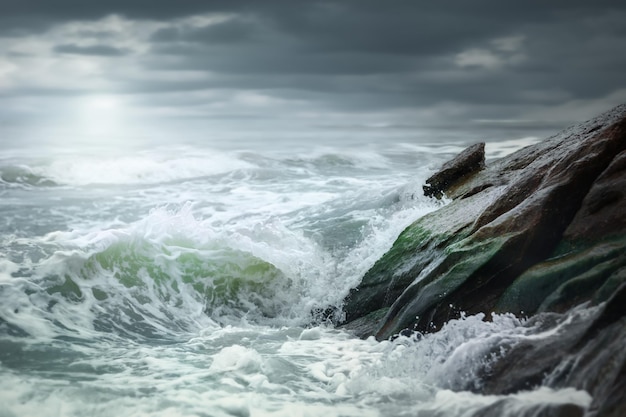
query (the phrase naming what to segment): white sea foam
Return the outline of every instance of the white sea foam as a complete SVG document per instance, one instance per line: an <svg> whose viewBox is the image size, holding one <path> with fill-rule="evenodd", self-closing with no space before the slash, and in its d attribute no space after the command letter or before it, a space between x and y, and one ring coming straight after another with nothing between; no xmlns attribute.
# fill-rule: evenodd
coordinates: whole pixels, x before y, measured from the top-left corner
<svg viewBox="0 0 626 417"><path fill-rule="evenodd" d="M70 369L78 376L90 368L101 373L98 379L65 385L44 376L26 378L5 369L0 397L9 410L18 415L50 407L51 415L76 416L87 411L93 416L134 415L174 415L189 416L208 412L212 415L254 415L263 416L323 413L328 416L389 415L412 415L428 412L443 416L461 416L498 402L506 401L505 415L515 416L526 407L537 405L574 403L586 408L592 399L584 392L571 389L554 390L546 388L505 396L486 396L445 388L447 381L432 377L430 371L449 361L456 362L457 372L448 372L451 378L467 365L457 362L446 343L455 340L460 350L469 343L483 344L486 348L493 347L498 337L523 337L530 329L514 325L514 319L503 315L493 323L484 323L480 317L467 317L444 328L441 335L431 335L418 340L400 338L393 342L354 339L347 333L323 327L306 330L249 326L211 331L175 346L155 346L105 342L81 350L83 355L72 362ZM465 352L466 360L480 362L490 359L475 350ZM25 396L32 399L26 403L19 400Z"/></svg>
<svg viewBox="0 0 626 417"><path fill-rule="evenodd" d="M236 170L249 168L253 165L224 152L212 151L213 152L196 155L170 156L166 154L142 152L132 156L104 156L100 157L73 155L58 157L49 164L36 166L30 168L32 172L60 184L75 185L102 184L151 184L188 179L226 173Z"/></svg>
<svg viewBox="0 0 626 417"><path fill-rule="evenodd" d="M513 315L496 316L488 323L479 315L451 322L438 333L417 339L401 337L394 341L360 340L343 331L315 324L313 312L341 305L343 299L408 224L444 203L422 197L422 180L460 145L426 146L386 144L353 149L312 147L312 151L216 151L204 148L157 149L127 155L62 153L2 160L3 166L19 166L16 178L28 174L25 187L6 186L0 205L6 230L0 241L0 415L101 416L412 416L416 415L463 416L500 401L508 401L504 410L511 416L527 405L571 402L586 407L591 400L585 392L542 388L510 396L481 396L463 390L480 384L480 369L520 340L550 337L562 329L531 329ZM52 180L61 187L44 185L40 180Z"/></svg>
<svg viewBox="0 0 626 417"><path fill-rule="evenodd" d="M184 267L177 259L189 256L225 263L221 259L235 253L246 254L277 269L282 275L269 292L275 306L281 306L277 319L285 324L307 322L313 309L339 305L351 287L358 284L360 277L390 246L394 239L410 222L437 207L437 203L419 197L419 181L412 181L398 188L395 179L348 177L324 177L319 173L277 184L271 182L247 183L231 177L218 183L211 181L177 184L161 187L157 193L103 202L104 205L133 203L136 199L176 202L171 208L161 207L152 210L137 221L127 224L116 219L104 224L99 220L93 225L78 224L73 231L50 233L42 239L48 244L53 243L61 247L40 270L41 275L61 275L63 271L45 269L51 264L73 268L77 281L83 280L80 270L88 259L113 247L123 247L152 261L165 274L176 279L178 289L184 288ZM258 304L259 294L246 294L241 302L251 308ZM147 289L153 288L153 278L142 269L138 274ZM112 270L98 272L110 277L125 273L118 266ZM351 234L335 235L337 227L349 230ZM242 263L241 254L229 262ZM324 245L333 238L331 248ZM94 282L82 284L94 287Z"/></svg>

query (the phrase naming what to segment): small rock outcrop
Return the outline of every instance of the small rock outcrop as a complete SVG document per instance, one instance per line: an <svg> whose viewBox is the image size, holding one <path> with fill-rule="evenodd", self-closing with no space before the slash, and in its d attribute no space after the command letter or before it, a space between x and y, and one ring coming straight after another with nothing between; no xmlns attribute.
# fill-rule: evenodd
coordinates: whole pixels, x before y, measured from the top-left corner
<svg viewBox="0 0 626 417"><path fill-rule="evenodd" d="M425 197L432 197L441 198L444 193L472 174L484 168L485 164L485 150L484 152L485 143L483 142L470 146L453 159L445 163L440 170L427 179L423 188Z"/></svg>

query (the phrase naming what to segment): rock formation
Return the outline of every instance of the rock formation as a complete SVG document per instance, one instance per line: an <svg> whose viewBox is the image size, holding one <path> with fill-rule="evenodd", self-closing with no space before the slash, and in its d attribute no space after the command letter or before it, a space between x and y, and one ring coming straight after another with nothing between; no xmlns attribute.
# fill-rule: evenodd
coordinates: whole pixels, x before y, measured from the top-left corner
<svg viewBox="0 0 626 417"><path fill-rule="evenodd" d="M346 326L362 336L373 334L382 340L405 329L424 331L435 330L462 311L471 314L494 311L530 315L540 311L564 311L584 301L600 302L607 299L626 278L626 200L624 196L626 180L626 106L620 106L586 123L570 128L538 144L524 148L476 172L476 157L465 168L457 163L468 158L455 158L455 164L446 164L431 186L453 200L448 205L418 220L403 231L391 249L367 272L360 286L351 292L345 304ZM452 165L456 173L454 187L444 187ZM476 155L476 145L461 155Z"/></svg>
<svg viewBox="0 0 626 417"><path fill-rule="evenodd" d="M380 340L399 334L436 331L463 312L469 314L511 313L529 318L528 326L545 323L553 326L567 314L571 321L560 325L561 331L537 341L532 339L509 347L507 355L484 368L482 394L506 394L544 384L553 387L575 387L589 392L594 399L588 411L571 404L542 409L540 415L626 416L626 189L626 105L622 105L592 120L570 128L540 143L525 148L484 167L484 145L479 144L469 148L430 178L424 189L426 195L438 198L445 194L452 201L442 208L419 219L402 232L392 247L365 275L360 285L351 292L345 303L345 327L361 337L373 335ZM498 415L505 405L496 402L486 415ZM578 318L577 313L582 306L593 317Z"/></svg>

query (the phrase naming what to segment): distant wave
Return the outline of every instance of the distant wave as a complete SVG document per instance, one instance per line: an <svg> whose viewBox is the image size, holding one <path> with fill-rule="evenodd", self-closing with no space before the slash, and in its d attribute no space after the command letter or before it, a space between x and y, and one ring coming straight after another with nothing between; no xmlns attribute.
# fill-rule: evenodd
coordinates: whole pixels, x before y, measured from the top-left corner
<svg viewBox="0 0 626 417"><path fill-rule="evenodd" d="M224 154L214 154L199 156L186 156L174 158L169 158L163 155L149 155L127 156L119 158L96 158L90 157L57 159L49 165L35 168L33 170L62 184L75 185L102 184L153 184L213 175L251 167L249 163Z"/></svg>
<svg viewBox="0 0 626 417"><path fill-rule="evenodd" d="M58 185L54 180L47 176L37 172L27 165L9 165L5 166L0 166L0 184L10 187L49 187Z"/></svg>

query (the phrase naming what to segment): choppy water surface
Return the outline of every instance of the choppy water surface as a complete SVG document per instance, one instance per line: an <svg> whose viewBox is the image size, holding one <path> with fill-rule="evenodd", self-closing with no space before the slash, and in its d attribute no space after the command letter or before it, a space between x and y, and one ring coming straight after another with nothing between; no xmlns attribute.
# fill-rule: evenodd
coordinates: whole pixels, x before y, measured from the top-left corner
<svg viewBox="0 0 626 417"><path fill-rule="evenodd" d="M361 341L325 322L323 311L332 306L340 316L342 300L407 225L442 204L422 197L421 186L427 175L462 147L399 143L349 147L313 146L292 150L219 149L195 145L127 151L101 150L42 150L31 148L5 148L0 157L0 416L465 416L503 400L510 415L534 404L571 402L585 406L592 400L585 392L544 388L505 397L477 395L465 389L481 385L477 370L523 337L542 337L539 331L512 316L497 316L489 323L478 316L450 322L441 332L419 338L399 338L391 342ZM507 143L491 147L492 157L520 144Z"/></svg>

